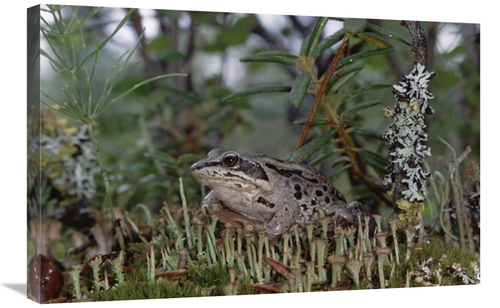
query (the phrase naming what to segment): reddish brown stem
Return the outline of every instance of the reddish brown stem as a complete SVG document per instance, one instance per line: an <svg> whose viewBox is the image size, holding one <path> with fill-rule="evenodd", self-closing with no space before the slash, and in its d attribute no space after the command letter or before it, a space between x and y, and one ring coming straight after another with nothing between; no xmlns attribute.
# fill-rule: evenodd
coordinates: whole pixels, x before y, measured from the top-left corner
<svg viewBox="0 0 500 308"><path fill-rule="evenodd" d="M333 60L331 65L326 75L321 82L321 86L315 99L313 106L306 122L304 125L303 130L296 148L298 149L302 147L304 143L308 133L310 127L313 121L322 98L325 94L328 84L333 75L340 60L343 56L349 40L349 34L345 33L342 43L336 55Z"/></svg>

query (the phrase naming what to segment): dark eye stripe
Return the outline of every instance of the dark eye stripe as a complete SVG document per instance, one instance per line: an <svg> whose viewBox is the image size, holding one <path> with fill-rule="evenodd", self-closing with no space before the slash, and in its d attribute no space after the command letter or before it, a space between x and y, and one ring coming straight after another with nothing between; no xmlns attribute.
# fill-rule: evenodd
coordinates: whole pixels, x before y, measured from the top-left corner
<svg viewBox="0 0 500 308"><path fill-rule="evenodd" d="M192 170L199 170L207 168L219 168L224 169L230 171L224 174L226 176L244 178L240 175L238 175L238 172L244 173L249 177L254 179L258 179L266 181L270 181L265 171L259 163L252 161L248 161L239 159L239 163L236 167L232 168L224 163L222 163L219 161L214 161L206 162L202 164L198 164L193 165Z"/></svg>

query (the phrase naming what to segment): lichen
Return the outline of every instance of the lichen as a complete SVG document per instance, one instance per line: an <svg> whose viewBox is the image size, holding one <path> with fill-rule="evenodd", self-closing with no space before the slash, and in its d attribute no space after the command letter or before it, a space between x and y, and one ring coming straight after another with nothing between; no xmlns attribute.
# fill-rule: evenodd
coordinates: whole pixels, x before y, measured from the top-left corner
<svg viewBox="0 0 500 308"><path fill-rule="evenodd" d="M39 140L41 151L39 160L35 157L27 157L37 163L39 162L43 178L50 181L51 185L63 196L73 196L79 199L83 197L90 199L96 194L96 185L94 181L94 167L96 163L96 159L85 124L77 127L69 126L68 121L57 114L50 108L44 108L42 113L41 122L41 131ZM35 179L28 177L30 189L34 189L35 183Z"/></svg>
<svg viewBox="0 0 500 308"><path fill-rule="evenodd" d="M425 180L430 175L421 167L425 157L431 155L430 148L425 144L429 137L425 131L424 115L434 112L428 101L435 97L428 91L428 84L435 74L427 71L424 65L416 63L412 71L392 87L396 102L394 108L386 107L382 109L384 117L392 118L393 122L387 131L383 132L383 138L390 143L389 153L391 160L388 164L389 171L384 180L384 184L401 185L393 197L394 204L402 203L401 198L419 205L407 207L409 208L421 209L420 203L425 200L426 194ZM413 217L404 217L403 220L413 221L414 210L407 214Z"/></svg>

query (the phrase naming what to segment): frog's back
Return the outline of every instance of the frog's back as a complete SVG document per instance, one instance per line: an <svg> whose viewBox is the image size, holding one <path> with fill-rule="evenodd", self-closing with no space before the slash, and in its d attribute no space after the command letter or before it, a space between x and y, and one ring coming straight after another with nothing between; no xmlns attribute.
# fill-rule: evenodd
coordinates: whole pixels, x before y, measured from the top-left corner
<svg viewBox="0 0 500 308"><path fill-rule="evenodd" d="M345 199L339 191L329 182L325 176L316 169L307 165L301 164L296 164L268 157L264 157L264 165L271 177L276 177L281 178L281 181L274 181L275 184L273 189L282 191L289 195L293 196L293 200L300 205L301 212L296 222L302 225L314 222L316 217L329 216L344 216L348 213ZM345 217L344 218L351 219L351 217Z"/></svg>

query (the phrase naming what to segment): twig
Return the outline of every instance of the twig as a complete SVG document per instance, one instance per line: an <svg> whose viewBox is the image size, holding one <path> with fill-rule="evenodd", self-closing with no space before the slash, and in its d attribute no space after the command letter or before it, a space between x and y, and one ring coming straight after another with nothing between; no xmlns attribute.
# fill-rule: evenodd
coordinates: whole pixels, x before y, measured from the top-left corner
<svg viewBox="0 0 500 308"><path fill-rule="evenodd" d="M449 148L453 155L453 161L447 164L448 173L453 192L453 198L455 202L456 213L459 232L459 240L461 248L466 248L467 244L465 239L467 235L468 248L471 250L469 251L474 251L473 237L472 233L463 204L461 187L460 178L458 171L459 164L466 158L471 151L471 147L467 147L463 154L457 158L456 153L451 145L441 138L438 138Z"/></svg>
<svg viewBox="0 0 500 308"><path fill-rule="evenodd" d="M428 90L428 83L435 75L435 73L426 71L427 55L426 37L418 21L402 21L401 25L406 27L412 36L412 44L411 55L413 63L413 70L392 87L396 102L393 109L387 107L383 107L384 117L393 118L393 124L384 132L383 136L390 144L389 152L391 159L388 165L389 174L384 179L384 184L391 184L392 188L389 193L392 197L394 211L401 214L401 219L412 225L418 222L418 212L422 212L426 195L426 179L429 175L422 167L422 162L426 156L430 156L430 149L426 144L428 136L424 129L425 128L424 115L430 115L434 112L428 101L435 97Z"/></svg>
<svg viewBox="0 0 500 308"><path fill-rule="evenodd" d="M340 60L343 56L349 40L350 35L347 32L344 36L342 43L326 75L321 82L321 86L315 99L313 106L306 122L304 126L298 143L296 148L298 149L302 147L304 143L308 133L309 128L311 126L320 103L326 91L329 82Z"/></svg>
<svg viewBox="0 0 500 308"><path fill-rule="evenodd" d="M427 62L427 41L423 30L419 22L415 21L402 21L401 25L407 28L412 38L412 49L411 53L412 59L414 64L419 63L426 66Z"/></svg>
<svg viewBox="0 0 500 308"><path fill-rule="evenodd" d="M450 213L449 212L449 206L448 206L450 199L450 185L448 181L445 181L443 185L444 185L444 187L443 196L441 200L442 208L440 214L440 223L442 228L445 233L445 242L449 242L451 238L453 240L454 240L458 242L460 240L459 239L448 230L452 230Z"/></svg>
<svg viewBox="0 0 500 308"><path fill-rule="evenodd" d="M154 68L149 57L147 43L145 37L143 36L140 43L141 46L140 53L144 61L144 69L147 76L150 77L154 76ZM134 29L139 38L143 32L142 17L139 11L135 10L132 14L130 20ZM152 83L153 88L155 83ZM127 11L130 9L126 9Z"/></svg>

